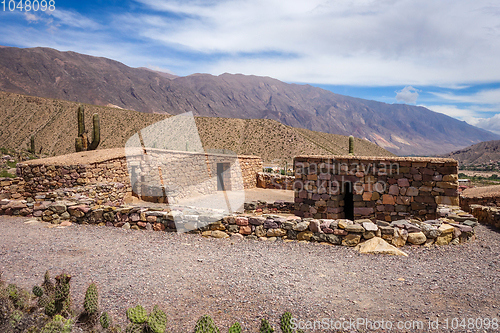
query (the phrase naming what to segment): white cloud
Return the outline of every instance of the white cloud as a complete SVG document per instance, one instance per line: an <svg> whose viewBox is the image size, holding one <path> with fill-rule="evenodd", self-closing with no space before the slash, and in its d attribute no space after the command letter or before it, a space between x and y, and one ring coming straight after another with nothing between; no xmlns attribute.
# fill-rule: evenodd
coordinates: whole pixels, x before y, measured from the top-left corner
<svg viewBox="0 0 500 333"><path fill-rule="evenodd" d="M472 119L474 119L479 116L478 112L472 109L465 108L461 108L454 105L419 105L427 108L430 110L437 112L442 113L451 117L460 119L468 122Z"/></svg>
<svg viewBox="0 0 500 333"><path fill-rule="evenodd" d="M169 16L137 14L133 20L119 20L124 24L128 23L140 36L184 50L206 54L227 54L229 57L220 57L208 67L204 64L204 70L216 74L224 72L236 72L248 74L261 74L266 69L265 74L283 80L335 84L390 85L410 84L415 85L440 85L457 86L469 82L494 81L500 77L500 28L498 22L498 6L488 0L479 0L472 2L467 0L419 1L393 0L293 0L284 2L279 0L185 1L159 0L138 0L143 4ZM269 52L293 56L266 57Z"/></svg>
<svg viewBox="0 0 500 333"><path fill-rule="evenodd" d="M462 108L452 105L419 105L429 109L433 111L445 114L451 117L459 119L465 121L469 124L492 132L500 135L500 113L498 113L489 118L485 118L481 116L484 112L479 110L475 107L467 108Z"/></svg>
<svg viewBox="0 0 500 333"><path fill-rule="evenodd" d="M442 93L430 92L434 95L440 98L451 101L455 102L466 103L487 104L494 105L500 105L500 89L485 89L473 94L461 94L459 95L451 93ZM495 110L498 111L498 108Z"/></svg>
<svg viewBox="0 0 500 333"><path fill-rule="evenodd" d="M148 68L155 71L175 75L175 73L170 70L166 68L161 67L149 64L148 63L147 68Z"/></svg>
<svg viewBox="0 0 500 333"><path fill-rule="evenodd" d="M52 11L45 11L45 13L55 18L55 23L59 25L69 26L71 27L87 29L97 29L101 26L93 20L87 17L76 12L61 9L57 8L56 10Z"/></svg>
<svg viewBox="0 0 500 333"><path fill-rule="evenodd" d="M39 18L35 15L31 13L25 12L24 15L26 20L31 23L34 22L38 22Z"/></svg>
<svg viewBox="0 0 500 333"><path fill-rule="evenodd" d="M472 125L488 130L497 134L500 134L500 114L497 114L490 118L473 118L468 121L467 122Z"/></svg>
<svg viewBox="0 0 500 333"><path fill-rule="evenodd" d="M393 86L417 86L432 85L460 89L471 83L496 82L500 76L500 27L498 23L500 5L488 0L441 0L289 0L136 0L127 14L125 6L120 12L105 13L110 20L100 22L71 10L58 9L48 15L55 20L51 25L52 35L39 30L38 35L22 36L25 31L17 29L20 39L6 33L0 37L0 43L21 46L46 46L112 58L131 66L140 67L149 63L162 67L170 68L181 76L199 71L216 75L226 72L270 76L284 81L336 85ZM155 47L161 51L151 52ZM133 46L139 40L140 46Z"/></svg>
<svg viewBox="0 0 500 333"><path fill-rule="evenodd" d="M418 91L420 91L416 89L411 86L406 86L400 91L396 91L396 100L399 102L404 101L402 102L408 103L415 104L419 96Z"/></svg>

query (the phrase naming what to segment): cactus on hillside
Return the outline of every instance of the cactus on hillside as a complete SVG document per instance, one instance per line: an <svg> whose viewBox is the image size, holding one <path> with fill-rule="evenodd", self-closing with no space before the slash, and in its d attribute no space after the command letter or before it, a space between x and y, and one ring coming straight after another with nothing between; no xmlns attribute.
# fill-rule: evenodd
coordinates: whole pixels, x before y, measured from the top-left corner
<svg viewBox="0 0 500 333"><path fill-rule="evenodd" d="M44 282L42 283L42 287L44 291L44 293L50 296L51 295L54 293L54 285L50 277L49 271L46 271L45 275L44 276Z"/></svg>
<svg viewBox="0 0 500 333"><path fill-rule="evenodd" d="M219 330L209 315L203 315L198 321L195 327L195 333L219 333Z"/></svg>
<svg viewBox="0 0 500 333"><path fill-rule="evenodd" d="M49 308L49 309L46 308L53 300L55 289L53 284L50 278L49 272L47 270L44 276L44 281L41 286L34 286L32 290L33 294L38 298L37 303L38 307L41 307L45 309L45 312L54 313L55 315L55 303L54 305L54 309Z"/></svg>
<svg viewBox="0 0 500 333"><path fill-rule="evenodd" d="M354 138L351 134L351 136L349 136L349 155L354 155Z"/></svg>
<svg viewBox="0 0 500 333"><path fill-rule="evenodd" d="M29 153L34 154L35 154L35 139L33 134L30 138L30 148L28 150Z"/></svg>
<svg viewBox="0 0 500 333"><path fill-rule="evenodd" d="M47 316L52 317L57 313L55 302L54 300L48 300L48 301L45 307L44 306L44 311Z"/></svg>
<svg viewBox="0 0 500 333"><path fill-rule="evenodd" d="M17 286L14 284L9 284L7 287L7 291L9 296L11 300L15 302L18 298L19 296Z"/></svg>
<svg viewBox="0 0 500 333"><path fill-rule="evenodd" d="M97 313L99 308L98 297L98 292L97 287L95 283L91 283L87 289L84 300L84 307L85 311L89 314L93 314Z"/></svg>
<svg viewBox="0 0 500 333"><path fill-rule="evenodd" d="M260 333L273 333L274 331L274 330L270 324L266 319L262 319L260 329Z"/></svg>
<svg viewBox="0 0 500 333"><path fill-rule="evenodd" d="M96 112L93 116L92 142L89 142L87 132L85 129L84 112L84 108L80 105L78 109L77 117L78 119L78 136L75 140L75 148L77 152L91 150L95 150L98 146L100 142L100 127L99 116Z"/></svg>

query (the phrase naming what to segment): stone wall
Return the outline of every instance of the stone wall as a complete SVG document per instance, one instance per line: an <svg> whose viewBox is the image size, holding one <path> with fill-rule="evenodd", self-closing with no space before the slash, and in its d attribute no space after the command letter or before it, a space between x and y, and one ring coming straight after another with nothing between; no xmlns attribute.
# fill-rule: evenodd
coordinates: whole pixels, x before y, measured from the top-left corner
<svg viewBox="0 0 500 333"><path fill-rule="evenodd" d="M122 204L127 194L127 189L124 184L118 182L102 183L88 183L84 185L79 185L71 187L53 189L34 193L26 191L27 183L23 178L19 177L13 179L9 178L0 179L0 199L20 200L29 203L39 200L51 199L52 200L78 200L87 202L89 204L97 204L118 205ZM19 214L24 216L32 213L32 211L25 214Z"/></svg>
<svg viewBox="0 0 500 333"><path fill-rule="evenodd" d="M257 179L257 187L267 189L293 190L293 185L295 180L295 176L287 176L275 173L269 173L259 172Z"/></svg>
<svg viewBox="0 0 500 333"><path fill-rule="evenodd" d="M299 156L294 159L295 181L295 214L302 217L330 219L347 218L351 219L372 218L388 221L392 221L412 216L423 220L436 218L436 209L439 204L458 206L459 202L458 189L458 168L457 161L450 159L424 158L335 156L336 157L312 156Z"/></svg>
<svg viewBox="0 0 500 333"><path fill-rule="evenodd" d="M69 226L73 223L84 224L91 224L128 229L174 232L178 230L188 230L192 233L199 233L206 237L223 238L231 237L251 240L321 242L336 245L355 246L362 241L378 237L399 248L406 244L428 246L437 245L458 244L475 239L474 226L477 224L472 216L452 208L441 207L441 213L447 217L423 222L414 219L389 222L364 219L353 221L342 219L335 220L302 218L297 216L279 216L272 214L258 214L257 210L250 214L224 215L212 210L171 209L167 207L118 206L94 205L90 200L73 198L61 201L57 195L43 196L28 200L0 200L0 215L14 215L30 217L50 223L54 226Z"/></svg>
<svg viewBox="0 0 500 333"><path fill-rule="evenodd" d="M471 211L471 206L474 205L500 207L500 195L496 194L498 195L476 196L460 196L460 204L461 208L465 211Z"/></svg>
<svg viewBox="0 0 500 333"><path fill-rule="evenodd" d="M17 165L17 173L19 177L14 179L6 178L0 180L0 198L11 199L25 199L63 189L70 191L77 189L79 194L95 200L96 204L111 203L120 205L127 193L133 193L143 199L156 202L166 202L164 189L174 191L177 197L207 194L217 192L217 163L228 163L232 166L224 174L224 180L234 191L256 187L258 172L262 170L262 159L254 156L234 156L180 152L168 152L156 149L148 149L148 154L137 153L125 155L125 149L110 149L93 152L83 152L43 159L27 161ZM131 183L129 174L134 174L133 183Z"/></svg>
<svg viewBox="0 0 500 333"><path fill-rule="evenodd" d="M23 163L18 164L17 169L17 173L20 179L19 182L23 184L23 190L22 195L26 198L51 192L60 189L68 189L79 188L82 195L95 199L97 204L109 202L121 203L127 192L131 192L130 182L127 170L127 165L124 158L117 158L89 164L67 165L56 165L50 164L50 161L38 160L33 160L39 162L27 164ZM109 188L113 188L113 191L109 192ZM1 192L5 192L3 188Z"/></svg>
<svg viewBox="0 0 500 333"><path fill-rule="evenodd" d="M133 176L132 186L134 195L146 201L172 203L180 199L216 193L221 186L218 182L223 183L226 190L238 191L256 187L257 179L257 172L262 171L262 160L258 157L252 156L213 154L179 151L171 151L148 148L146 154L141 151L127 151L128 172ZM218 179L219 166L224 168L223 176Z"/></svg>
<svg viewBox="0 0 500 333"><path fill-rule="evenodd" d="M238 157L242 173L243 180L245 189L248 189L257 187L257 174L263 170L263 163L261 158L253 156L242 156L242 155Z"/></svg>

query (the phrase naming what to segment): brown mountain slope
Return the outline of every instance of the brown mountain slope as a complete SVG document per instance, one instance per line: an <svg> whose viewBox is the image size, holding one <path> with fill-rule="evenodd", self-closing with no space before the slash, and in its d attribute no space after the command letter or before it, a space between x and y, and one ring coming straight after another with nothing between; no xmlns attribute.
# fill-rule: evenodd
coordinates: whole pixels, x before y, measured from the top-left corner
<svg viewBox="0 0 500 333"><path fill-rule="evenodd" d="M276 162L289 161L298 154L337 155L348 153L348 138L344 136L316 132L290 127L273 120L259 119L237 119L206 117L195 117L201 140L205 149L228 149L240 154L244 154L261 156L266 162ZM0 123L2 127L0 134L0 147L23 149L28 147L31 134L35 135L36 150L51 155L65 154L75 151L74 142L77 135L76 111L79 104L67 101L0 92ZM86 129L92 129L91 114L98 113L101 120L101 143L98 149L124 147L126 141L139 130L168 117L168 115L150 114L135 111L91 105L85 105ZM374 156L391 156L391 153L372 143L361 139L355 139L355 155Z"/></svg>
<svg viewBox="0 0 500 333"><path fill-rule="evenodd" d="M482 142L460 150L444 155L442 156L452 158L458 161L463 165L472 165L489 163L495 161L500 161L500 140L490 141Z"/></svg>
<svg viewBox="0 0 500 333"><path fill-rule="evenodd" d="M397 104L388 104L343 96L318 88L307 85L288 84L268 77L223 74L219 76L204 74L195 74L185 77L178 77L142 68L131 68L110 59L93 57L72 52L62 52L45 48L24 49L0 47L0 90L43 97L55 98L98 105L113 105L142 112L178 114L189 111L201 116L249 119L273 119L290 126L329 133L352 135L369 140L397 154L403 155L412 154L429 155L449 152L481 141L498 139L499 136L444 115L419 107Z"/></svg>

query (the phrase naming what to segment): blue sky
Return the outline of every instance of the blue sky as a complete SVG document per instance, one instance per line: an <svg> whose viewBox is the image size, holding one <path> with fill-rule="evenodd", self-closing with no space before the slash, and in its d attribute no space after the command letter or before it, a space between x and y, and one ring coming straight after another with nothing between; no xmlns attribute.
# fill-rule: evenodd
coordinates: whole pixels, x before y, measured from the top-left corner
<svg viewBox="0 0 500 333"><path fill-rule="evenodd" d="M23 47L50 47L63 51L72 51L115 59L133 67L149 67L183 76L195 73L209 73L217 75L227 72L269 76L287 82L311 84L342 94L390 103L405 103L424 106L500 134L500 2L492 0L336 0L332 1L314 0L187 0L73 1L55 0L55 11L10 11L6 0L6 9L0 3L0 45Z"/></svg>

